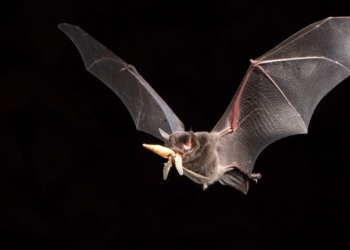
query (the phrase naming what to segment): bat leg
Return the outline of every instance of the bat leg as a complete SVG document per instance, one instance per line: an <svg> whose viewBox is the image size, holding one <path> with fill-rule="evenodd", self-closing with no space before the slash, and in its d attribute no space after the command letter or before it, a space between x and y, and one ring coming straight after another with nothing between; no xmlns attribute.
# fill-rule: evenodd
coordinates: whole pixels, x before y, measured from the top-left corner
<svg viewBox="0 0 350 250"><path fill-rule="evenodd" d="M255 183L259 182L257 181L262 178L261 174L259 173L254 173L250 174L249 178L252 179Z"/></svg>

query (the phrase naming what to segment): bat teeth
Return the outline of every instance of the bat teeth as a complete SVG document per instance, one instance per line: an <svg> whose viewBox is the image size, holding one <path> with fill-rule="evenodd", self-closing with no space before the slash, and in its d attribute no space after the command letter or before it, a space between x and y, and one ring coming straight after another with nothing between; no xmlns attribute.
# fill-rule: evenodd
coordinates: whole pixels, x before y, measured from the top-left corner
<svg viewBox="0 0 350 250"><path fill-rule="evenodd" d="M171 155L175 155L175 152L172 150L166 147L159 145L142 144L144 145L142 146L149 150L165 158L167 158Z"/></svg>

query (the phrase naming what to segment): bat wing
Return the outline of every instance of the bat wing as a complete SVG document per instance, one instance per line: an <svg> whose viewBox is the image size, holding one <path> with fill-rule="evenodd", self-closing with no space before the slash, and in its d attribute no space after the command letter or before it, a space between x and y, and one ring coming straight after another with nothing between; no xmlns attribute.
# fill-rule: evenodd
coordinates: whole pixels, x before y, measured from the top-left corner
<svg viewBox="0 0 350 250"><path fill-rule="evenodd" d="M82 57L87 70L103 82L117 94L126 106L134 121L137 129L150 134L162 140L164 140L159 131L161 129L169 134L178 131L184 131L184 127L182 123L168 106L162 99L142 77L133 66L126 63L78 27L66 24L60 24L59 28L71 39L78 49Z"/></svg>
<svg viewBox="0 0 350 250"><path fill-rule="evenodd" d="M238 90L228 108L211 133L218 133L222 135L219 140L218 153L220 166L237 166L240 171L233 170L223 175L220 182L233 186L246 193L248 189L248 183L247 179L251 174L257 157L264 148L276 140L295 134L303 134L307 133L308 126L313 112L320 100L335 86L350 75L350 17L340 17L338 18L328 18L308 26L292 36L262 56L252 62ZM228 129L232 129L233 133L225 133ZM242 172L246 177L242 179Z"/></svg>

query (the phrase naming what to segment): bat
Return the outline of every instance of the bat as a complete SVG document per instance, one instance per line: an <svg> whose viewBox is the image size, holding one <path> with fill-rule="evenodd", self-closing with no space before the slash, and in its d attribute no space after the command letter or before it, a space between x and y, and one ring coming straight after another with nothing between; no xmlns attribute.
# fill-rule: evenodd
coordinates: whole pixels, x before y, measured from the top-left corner
<svg viewBox="0 0 350 250"><path fill-rule="evenodd" d="M183 174L193 181L202 185L204 189L216 182L233 187L246 194L249 187L249 179L256 181L262 176L252 171L258 156L265 147L275 141L288 136L307 133L311 117L318 103L327 93L350 74L350 17L330 17L308 26L290 37L274 48L255 60L250 60L251 64L231 102L221 118L211 132L201 132L185 131L183 124L170 108L142 77L132 65L126 63L78 27L60 23L59 28L73 41L82 56L86 69L102 81L118 95L126 106L134 121L137 129L153 135L163 141L165 145L143 145L147 148L168 159L163 168L163 176L166 180L170 167L175 164L179 174Z"/></svg>

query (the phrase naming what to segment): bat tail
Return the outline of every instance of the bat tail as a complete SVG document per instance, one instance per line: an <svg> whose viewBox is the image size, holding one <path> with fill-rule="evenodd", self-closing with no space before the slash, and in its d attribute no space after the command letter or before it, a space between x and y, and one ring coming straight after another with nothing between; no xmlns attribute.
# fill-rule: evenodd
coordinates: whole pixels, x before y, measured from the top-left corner
<svg viewBox="0 0 350 250"><path fill-rule="evenodd" d="M219 179L220 183L224 185L228 185L237 189L245 194L247 194L249 187L249 178L243 173L234 169L224 173Z"/></svg>

